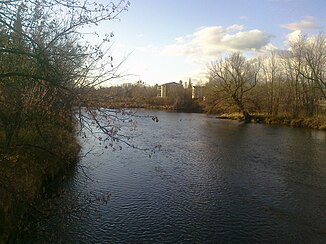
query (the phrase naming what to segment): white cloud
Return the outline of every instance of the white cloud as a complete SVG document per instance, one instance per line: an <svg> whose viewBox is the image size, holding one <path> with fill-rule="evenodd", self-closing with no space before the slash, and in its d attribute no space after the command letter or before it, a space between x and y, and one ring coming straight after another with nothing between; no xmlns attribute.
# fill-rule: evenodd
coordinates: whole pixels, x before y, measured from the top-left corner
<svg viewBox="0 0 326 244"><path fill-rule="evenodd" d="M188 35L184 36L176 37L175 40L177 43L184 43L189 41L190 39L191 41L192 36L191 35Z"/></svg>
<svg viewBox="0 0 326 244"><path fill-rule="evenodd" d="M285 47L289 48L290 44L298 42L301 38L304 38L308 43L312 43L316 41L317 35L311 34L312 33L304 34L303 34L301 30L296 30L286 35L286 38L284 42Z"/></svg>
<svg viewBox="0 0 326 244"><path fill-rule="evenodd" d="M220 41L223 37L225 34L226 30L221 26L213 26L209 27L203 27L193 34L193 42L203 46L210 46L214 45Z"/></svg>
<svg viewBox="0 0 326 244"><path fill-rule="evenodd" d="M278 48L272 44L270 43L268 44L259 50L259 53L264 54L269 54L273 51L279 50L278 49Z"/></svg>
<svg viewBox="0 0 326 244"><path fill-rule="evenodd" d="M235 51L258 51L269 45L272 36L257 29L247 31L243 31L244 26L240 25L232 25L227 27L219 26L202 27L192 34L182 37L175 38L176 43L166 46L161 53L168 56L186 56L191 63L208 62L213 58L226 52Z"/></svg>
<svg viewBox="0 0 326 244"><path fill-rule="evenodd" d="M179 37L175 38L175 41L178 43L183 43L184 42L184 38L182 37Z"/></svg>
<svg viewBox="0 0 326 244"><path fill-rule="evenodd" d="M301 30L296 30L290 33L286 36L286 42L285 44L298 41L302 35L302 34Z"/></svg>
<svg viewBox="0 0 326 244"><path fill-rule="evenodd" d="M263 32L257 29L245 32L239 32L233 35L227 34L225 35L221 41L223 43L227 46L231 48L231 49L243 51L246 50L258 50L267 45L270 41L271 36L266 34Z"/></svg>
<svg viewBox="0 0 326 244"><path fill-rule="evenodd" d="M138 47L135 49L142 52L151 53L158 53L159 48L157 46L150 44L148 44L148 45L140 47Z"/></svg>
<svg viewBox="0 0 326 244"><path fill-rule="evenodd" d="M233 24L235 25L232 25L226 28L227 32L232 32L241 31L245 28L244 27L243 25Z"/></svg>
<svg viewBox="0 0 326 244"><path fill-rule="evenodd" d="M294 22L286 24L281 25L281 27L291 30L296 31L296 30L313 29L320 29L321 27L316 22L315 17L311 16L306 16L305 18L297 22Z"/></svg>

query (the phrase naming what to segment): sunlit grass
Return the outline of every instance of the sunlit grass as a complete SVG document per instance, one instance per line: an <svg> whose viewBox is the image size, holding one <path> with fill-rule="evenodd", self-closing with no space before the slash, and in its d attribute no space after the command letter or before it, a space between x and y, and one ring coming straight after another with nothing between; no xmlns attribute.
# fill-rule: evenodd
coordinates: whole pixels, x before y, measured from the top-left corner
<svg viewBox="0 0 326 244"><path fill-rule="evenodd" d="M261 113L253 114L253 118L252 122L267 124L274 125L287 125L292 127L307 128L326 130L326 115L321 115L313 117L305 117L301 116L296 118L291 118L290 116L284 115L276 116L272 116L265 114ZM243 115L240 113L226 113L219 115L218 118L222 119L239 120L243 120Z"/></svg>

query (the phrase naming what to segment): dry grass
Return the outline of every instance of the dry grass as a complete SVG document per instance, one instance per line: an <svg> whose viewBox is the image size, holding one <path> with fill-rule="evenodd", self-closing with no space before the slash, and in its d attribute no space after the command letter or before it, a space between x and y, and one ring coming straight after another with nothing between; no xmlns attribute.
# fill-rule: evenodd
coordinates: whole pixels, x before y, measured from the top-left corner
<svg viewBox="0 0 326 244"><path fill-rule="evenodd" d="M285 116L281 116L277 117L265 117L263 121L263 123L269 124L280 125L287 125L292 127L303 128L310 128L314 129L325 130L326 128L326 118L321 116L312 118L310 117L304 117L292 118Z"/></svg>
<svg viewBox="0 0 326 244"><path fill-rule="evenodd" d="M275 117L269 116L265 114L256 114L252 116L254 117L252 122L260 123L274 125L285 125L293 127L304 128L309 128L322 130L326 130L326 116L308 117L304 117L292 118L288 116L279 116ZM243 121L243 115L240 113L231 113L229 114L222 114L217 118L222 119L227 119Z"/></svg>
<svg viewBox="0 0 326 244"><path fill-rule="evenodd" d="M240 113L226 113L222 114L216 117L219 119L223 119L238 120L243 120L243 115Z"/></svg>
<svg viewBox="0 0 326 244"><path fill-rule="evenodd" d="M32 130L28 130L22 131L20 137L18 138L19 144L15 145L9 149L0 148L0 152L2 156L0 159L0 192L1 196L0 201L0 241L10 239L12 234L16 232L20 227L19 223L28 209L32 206L35 200L39 199L46 188L48 183L54 180L65 171L70 170L73 165L77 162L79 153L80 147L73 133L63 129L57 128L53 128L44 131L44 136L48 139L44 141L39 134Z"/></svg>

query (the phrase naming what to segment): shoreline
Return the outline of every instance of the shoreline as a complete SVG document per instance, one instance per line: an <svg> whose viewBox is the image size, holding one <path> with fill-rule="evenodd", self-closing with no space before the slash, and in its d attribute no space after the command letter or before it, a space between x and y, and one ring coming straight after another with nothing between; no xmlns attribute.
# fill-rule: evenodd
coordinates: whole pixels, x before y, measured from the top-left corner
<svg viewBox="0 0 326 244"><path fill-rule="evenodd" d="M288 126L294 128L305 128L321 130L326 131L326 117L318 117L314 118L308 117L302 117L292 118L289 116L279 116L257 115L252 115L252 119L250 123L256 123L269 125L273 125ZM243 117L241 114L235 113L233 114L223 114L216 116L217 119L234 120L243 121Z"/></svg>
<svg viewBox="0 0 326 244"><path fill-rule="evenodd" d="M30 229L34 227L31 224L25 221L30 213L34 211L39 211L38 204L48 196L49 189L66 179L70 173L74 171L79 161L80 145L74 132L69 132L62 129L56 129L47 147L43 142L39 141L36 147L17 148L17 150L10 150L2 149L0 150L4 157L1 161L0 174L4 179L9 179L6 181L1 181L0 193L3 197L0 201L0 243L5 242L14 242L20 238L25 234L25 229Z"/></svg>
<svg viewBox="0 0 326 244"><path fill-rule="evenodd" d="M278 116L273 116L261 114L253 114L252 119L250 123L257 123L269 125L281 125L288 126L294 128L305 128L321 130L326 130L326 115L322 116L314 117L294 117L284 115ZM183 113L201 113L209 115L211 113L205 112L204 106L196 106L188 108L179 108L172 105L150 105L146 103L142 104L128 103L122 103L117 106L113 105L109 106L106 104L101 104L101 107L116 109L144 109L161 111ZM235 120L240 121L244 121L243 115L239 113L224 113L226 114L216 115L217 120L218 119Z"/></svg>

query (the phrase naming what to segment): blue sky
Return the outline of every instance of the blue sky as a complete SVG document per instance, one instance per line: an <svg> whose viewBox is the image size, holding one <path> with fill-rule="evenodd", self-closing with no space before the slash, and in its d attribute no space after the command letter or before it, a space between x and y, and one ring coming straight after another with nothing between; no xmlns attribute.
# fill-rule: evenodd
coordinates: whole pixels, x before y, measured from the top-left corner
<svg viewBox="0 0 326 244"><path fill-rule="evenodd" d="M287 48L288 40L294 38L300 34L314 35L325 31L326 21L326 0L231 0L225 1L217 0L130 0L131 4L129 11L122 13L120 17L121 21L108 22L100 25L98 31L102 33L113 31L115 35L112 51L117 62L127 57L119 71L127 76L115 83L132 82L140 79L150 85L182 80L187 82L190 76L194 82L206 80L206 67L208 63L221 57L227 53L238 51L242 52L246 55L262 55L273 49L282 49Z"/></svg>

